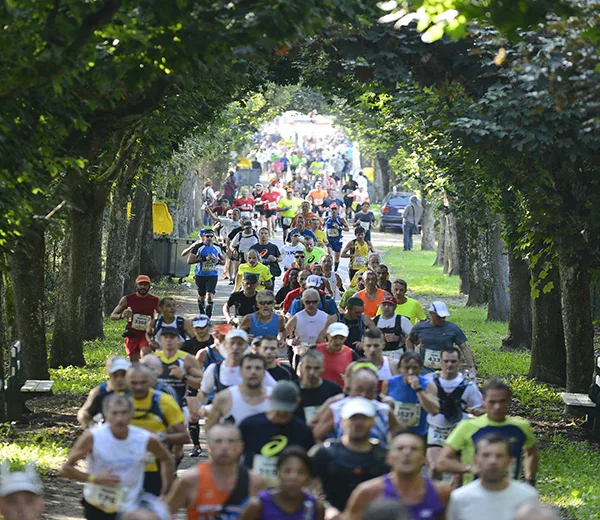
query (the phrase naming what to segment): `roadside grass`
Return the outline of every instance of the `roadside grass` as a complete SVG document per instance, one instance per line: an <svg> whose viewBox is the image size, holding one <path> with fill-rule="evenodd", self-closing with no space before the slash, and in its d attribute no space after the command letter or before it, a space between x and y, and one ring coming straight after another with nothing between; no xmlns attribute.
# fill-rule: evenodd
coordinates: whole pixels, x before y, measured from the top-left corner
<svg viewBox="0 0 600 520"><path fill-rule="evenodd" d="M448 304L452 321L459 325L465 333L478 365L479 384L491 376L500 376L510 384L518 412L531 420L550 425L551 430L557 421L565 422L563 405L559 390L527 378L531 354L525 351L508 351L502 349L501 342L507 332L507 323L486 321L487 311L485 307L464 307L465 299L459 293L459 278L444 276L442 267L433 267L436 252L414 251L407 253L399 247L390 247L382 260L390 268L392 279L401 278L407 280L410 295L419 300L426 309L430 302L436 299L444 300ZM590 520L599 518L600 504L600 482L597 477L600 472L600 453L586 441L577 441L560 436L542 433L539 439L540 447L540 469L538 477L538 488L543 502L561 509L564 518Z"/></svg>

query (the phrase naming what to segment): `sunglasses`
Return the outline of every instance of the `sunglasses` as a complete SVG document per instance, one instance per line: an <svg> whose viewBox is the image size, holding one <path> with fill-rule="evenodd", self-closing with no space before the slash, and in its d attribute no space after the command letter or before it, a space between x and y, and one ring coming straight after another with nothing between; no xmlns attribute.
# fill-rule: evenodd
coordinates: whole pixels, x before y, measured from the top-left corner
<svg viewBox="0 0 600 520"><path fill-rule="evenodd" d="M260 301L262 302L257 302L257 304L262 305L274 305L275 302L273 301Z"/></svg>
<svg viewBox="0 0 600 520"><path fill-rule="evenodd" d="M308 304L318 304L318 300L307 300L303 303Z"/></svg>
<svg viewBox="0 0 600 520"><path fill-rule="evenodd" d="M305 255L295 255L295 258L305 258Z"/></svg>

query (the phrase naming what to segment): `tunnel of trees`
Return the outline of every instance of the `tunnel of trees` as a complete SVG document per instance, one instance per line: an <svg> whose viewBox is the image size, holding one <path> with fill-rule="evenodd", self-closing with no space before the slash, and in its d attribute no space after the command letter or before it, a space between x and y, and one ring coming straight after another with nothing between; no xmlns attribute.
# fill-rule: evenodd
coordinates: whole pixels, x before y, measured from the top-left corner
<svg viewBox="0 0 600 520"><path fill-rule="evenodd" d="M29 3L16 0L2 4L2 74L0 81L0 263L0 342L4 350L15 338L22 340L27 377L45 379L51 366L84 365L83 341L103 336L103 316L111 310L139 271L153 276L151 207L154 199L168 202L174 214L177 236L186 236L198 226L194 194L207 176L217 180L224 174L231 151L244 152L258 126L286 110L327 114L360 146L366 160L375 167L380 196L396 185L419 192L425 209L424 248L434 249L437 237L437 262L459 279L469 305L487 305L489 320L509 321L506 349L532 349L530 377L586 392L593 368L594 289L600 248L600 159L598 55L600 15L591 3L532 2L519 14L508 6L463 2L438 10L438 2L376 3L347 0L199 2L134 2L114 0L99 2Z"/></svg>

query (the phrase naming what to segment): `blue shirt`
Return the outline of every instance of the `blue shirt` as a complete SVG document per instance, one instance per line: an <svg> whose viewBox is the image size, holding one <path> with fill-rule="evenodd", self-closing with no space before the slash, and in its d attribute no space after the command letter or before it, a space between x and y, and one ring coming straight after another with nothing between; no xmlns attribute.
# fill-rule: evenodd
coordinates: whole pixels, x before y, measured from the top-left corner
<svg viewBox="0 0 600 520"><path fill-rule="evenodd" d="M334 219L330 217L327 218L325 222L325 231L329 242L330 241L340 241L342 238L342 224L339 216ZM340 227L334 227L334 223L335 224Z"/></svg>
<svg viewBox="0 0 600 520"><path fill-rule="evenodd" d="M396 405L394 412L399 422L410 431L416 433L421 436L426 436L428 427L427 422L427 412L423 408L419 401L417 394L410 386L405 383L402 375L392 377L388 381L388 396L394 399ZM428 384L428 380L424 377L418 375L421 388L424 392Z"/></svg>
<svg viewBox="0 0 600 520"><path fill-rule="evenodd" d="M330 315L337 314L338 310L337 305L333 299L329 297L325 297L325 308L323 308L323 301L321 297L319 300L318 309L323 311ZM292 303L289 311L292 316L296 314L302 310L301 298L297 297Z"/></svg>
<svg viewBox="0 0 600 520"><path fill-rule="evenodd" d="M194 272L196 276L206 277L211 276L218 276L218 267L217 269L218 262L207 260L208 256L212 254L218 259L222 253L220 247L215 245L205 246L207 245L200 245L197 250L191 252L201 260L195 266Z"/></svg>
<svg viewBox="0 0 600 520"><path fill-rule="evenodd" d="M317 244L317 239L313 232L307 228L304 229L304 231L300 231L296 228L294 228L289 231L287 236L286 238L286 242L289 241L291 234L296 233L296 232L303 236L313 238L313 239Z"/></svg>

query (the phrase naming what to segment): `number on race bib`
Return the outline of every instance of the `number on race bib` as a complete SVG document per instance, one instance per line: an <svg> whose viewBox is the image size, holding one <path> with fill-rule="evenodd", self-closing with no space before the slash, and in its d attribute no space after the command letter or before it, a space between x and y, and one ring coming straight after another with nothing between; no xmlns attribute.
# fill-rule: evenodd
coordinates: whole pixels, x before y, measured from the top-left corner
<svg viewBox="0 0 600 520"><path fill-rule="evenodd" d="M327 231L327 235L332 238L336 238L340 236L340 232L339 229L335 228L328 228Z"/></svg>
<svg viewBox="0 0 600 520"><path fill-rule="evenodd" d="M276 203L274 202L269 202L268 201L267 206L269 210L273 210L276 209Z"/></svg>
<svg viewBox="0 0 600 520"><path fill-rule="evenodd" d="M84 487L84 498L89 504L103 511L108 514L114 514L120 511L124 496L124 489L120 486L110 487L106 487L94 484L86 484Z"/></svg>
<svg viewBox="0 0 600 520"><path fill-rule="evenodd" d="M370 222L360 221L360 226L367 231L369 231L371 224Z"/></svg>
<svg viewBox="0 0 600 520"><path fill-rule="evenodd" d="M421 416L421 407L419 403L412 403L400 402L396 401L395 413L398 420L403 425L409 427L416 426L419 424Z"/></svg>
<svg viewBox="0 0 600 520"><path fill-rule="evenodd" d="M305 420L306 424L310 424L310 423L312 419L316 414L318 412L319 408L318 406L305 406L304 409Z"/></svg>
<svg viewBox="0 0 600 520"><path fill-rule="evenodd" d="M131 327L136 330L145 331L149 322L150 322L151 318L149 315L139 314L134 314L132 318Z"/></svg>
<svg viewBox="0 0 600 520"><path fill-rule="evenodd" d="M290 226L292 223L292 218L290 217L284 217L283 220L283 225L288 226Z"/></svg>
<svg viewBox="0 0 600 520"><path fill-rule="evenodd" d="M441 364L440 351L429 349L426 348L424 358L424 367L432 369L437 369L441 368Z"/></svg>
<svg viewBox="0 0 600 520"><path fill-rule="evenodd" d="M267 488L272 488L277 487L278 483L277 472L277 457L267 457L263 455L255 455L253 462L253 470L255 471L263 477Z"/></svg>
<svg viewBox="0 0 600 520"><path fill-rule="evenodd" d="M428 434L427 443L431 445L435 445L442 446L452 431L453 431L454 427L441 427L429 424L428 430Z"/></svg>
<svg viewBox="0 0 600 520"><path fill-rule="evenodd" d="M365 267L367 264L367 258L363 256L355 256L353 259L353 265L355 268L358 267Z"/></svg>
<svg viewBox="0 0 600 520"><path fill-rule="evenodd" d="M213 271L215 268L215 263L209 260L204 260L202 263L202 271L206 272L211 271Z"/></svg>

